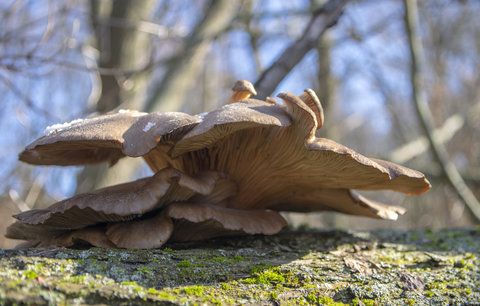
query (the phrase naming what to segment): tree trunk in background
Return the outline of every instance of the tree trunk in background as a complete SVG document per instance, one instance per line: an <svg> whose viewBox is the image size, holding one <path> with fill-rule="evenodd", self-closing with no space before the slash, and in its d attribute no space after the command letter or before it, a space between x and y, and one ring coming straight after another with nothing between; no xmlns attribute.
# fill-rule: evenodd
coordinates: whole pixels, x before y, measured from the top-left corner
<svg viewBox="0 0 480 306"><path fill-rule="evenodd" d="M100 1L91 0L91 20L95 35L96 45L100 53L98 62L99 66L107 68L134 69L145 65L150 59L150 48L148 34L139 31L128 25L135 24L141 20L148 20L156 2L152 0L132 1L128 0ZM147 80L149 79L147 73L143 72L137 75L131 76L118 74L114 75L101 75L101 88L102 92L94 111L104 113L120 107L125 108L140 109L144 98ZM103 164L85 167L78 177L77 192L83 192L126 181L132 176L140 163L140 159L125 159L120 161L114 166L109 169L107 164ZM110 21L125 21L125 26L114 26Z"/></svg>

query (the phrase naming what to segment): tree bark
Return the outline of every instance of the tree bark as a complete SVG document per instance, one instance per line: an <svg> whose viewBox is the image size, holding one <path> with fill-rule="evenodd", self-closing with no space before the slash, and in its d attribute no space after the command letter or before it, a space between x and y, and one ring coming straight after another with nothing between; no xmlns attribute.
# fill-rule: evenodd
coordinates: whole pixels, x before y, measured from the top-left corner
<svg viewBox="0 0 480 306"><path fill-rule="evenodd" d="M127 0L105 1L99 1L91 0L91 21L95 34L97 47L100 52L99 66L109 68L119 68L127 70L133 67L140 67L150 60L150 46L148 34L132 29L110 25L100 21L111 19L132 22L147 19L152 11L155 1L151 0L133 1ZM130 76L118 74L101 75L101 95L93 110L99 113L104 113L119 108L140 109L145 93L149 73L143 72L137 75ZM90 166L86 166L78 176L77 183L77 192L81 193L107 186L127 181L132 177L140 164L140 159L119 160L116 165L111 168L105 164ZM132 84L124 87L125 83Z"/></svg>
<svg viewBox="0 0 480 306"><path fill-rule="evenodd" d="M387 230L379 232L305 231L288 232L273 236L232 237L200 243L178 244L155 250L107 250L95 248L79 250L61 249L35 249L8 251L0 250L0 304L56 305L60 304L155 305L215 304L224 305L337 305L336 302L353 305L476 305L480 299L479 259L480 253L480 229L466 230L446 230L435 232L424 230L398 232Z"/></svg>

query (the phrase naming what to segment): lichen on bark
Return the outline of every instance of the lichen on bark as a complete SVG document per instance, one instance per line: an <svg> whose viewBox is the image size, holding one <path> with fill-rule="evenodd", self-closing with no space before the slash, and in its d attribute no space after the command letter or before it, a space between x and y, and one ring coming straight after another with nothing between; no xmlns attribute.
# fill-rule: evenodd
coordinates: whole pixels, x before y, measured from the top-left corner
<svg viewBox="0 0 480 306"><path fill-rule="evenodd" d="M158 250L114 250L93 248L85 249L36 249L0 251L0 304L95 304L102 303L119 305L207 303L212 304L273 304L374 305L472 304L480 302L480 229L475 229L435 231L423 230L399 232L391 231L361 232L346 232L290 231L274 236L260 236L219 239L201 243L172 244Z"/></svg>

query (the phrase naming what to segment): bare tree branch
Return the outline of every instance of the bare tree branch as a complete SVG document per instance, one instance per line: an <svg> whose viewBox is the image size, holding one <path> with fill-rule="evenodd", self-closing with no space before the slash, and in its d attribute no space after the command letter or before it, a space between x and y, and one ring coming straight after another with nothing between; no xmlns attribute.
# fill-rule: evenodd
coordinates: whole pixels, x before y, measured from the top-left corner
<svg viewBox="0 0 480 306"><path fill-rule="evenodd" d="M438 140L432 132L433 128L433 120L432 115L428 106L426 94L423 90L423 82L420 71L423 61L423 48L419 37L418 24L418 11L416 0L404 0L405 14L405 28L408 38L408 49L411 57L410 74L412 85L412 96L419 122L430 144L431 151L434 158L441 168L443 174L452 188L469 209L476 219L480 222L480 203L466 184L455 166L449 159L448 154L444 146Z"/></svg>
<svg viewBox="0 0 480 306"><path fill-rule="evenodd" d="M184 101L185 94L195 81L196 77L200 72L202 61L206 56L211 41L227 29L239 11L240 1L220 0L213 0L210 3L206 14L186 40L186 44L183 51L170 62L164 75L161 79L159 83L153 86L154 91L147 100L145 109L148 111L162 111L178 109Z"/></svg>
<svg viewBox="0 0 480 306"><path fill-rule="evenodd" d="M258 93L257 98L263 99L272 94L278 85L291 70L301 61L305 54L315 47L322 34L329 28L335 24L342 13L344 7L349 0L330 0L314 12L302 36L290 45L270 67L264 71L255 84Z"/></svg>

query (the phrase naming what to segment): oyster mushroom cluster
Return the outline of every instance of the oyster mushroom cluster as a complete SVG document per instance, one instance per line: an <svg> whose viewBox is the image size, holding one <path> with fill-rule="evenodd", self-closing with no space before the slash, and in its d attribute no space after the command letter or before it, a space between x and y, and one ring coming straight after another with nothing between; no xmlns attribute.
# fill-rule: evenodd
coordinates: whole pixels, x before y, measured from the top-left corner
<svg viewBox="0 0 480 306"><path fill-rule="evenodd" d="M112 164L125 157L142 157L153 171L153 176L75 196L42 209L35 209L15 215L17 221L8 228L6 237L25 240L28 246L62 246L69 247L79 244L116 248L158 248L168 241L191 241L221 236L247 234L276 234L288 224L278 211L310 212L315 211L334 211L354 215L394 220L405 211L400 207L387 205L370 200L358 194L353 190L391 190L409 194L421 194L431 187L423 173L386 161L366 157L332 140L320 137L324 118L322 107L315 93L309 89L299 96L288 93L279 94L280 101L270 98L265 101L251 99L256 91L248 81L240 81L235 84L231 98L224 106L207 113L192 115L180 112L148 113L125 111L54 126L46 130L46 135L31 143L20 155L20 160L31 164L46 165L81 165L105 162Z"/></svg>

